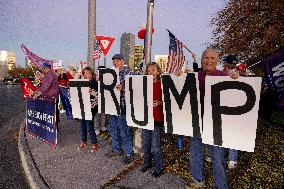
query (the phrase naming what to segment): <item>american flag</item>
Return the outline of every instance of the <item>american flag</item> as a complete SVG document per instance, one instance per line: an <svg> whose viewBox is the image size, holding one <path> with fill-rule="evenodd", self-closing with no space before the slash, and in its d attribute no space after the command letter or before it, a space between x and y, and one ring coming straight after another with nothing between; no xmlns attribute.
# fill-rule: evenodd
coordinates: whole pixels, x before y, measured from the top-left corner
<svg viewBox="0 0 284 189"><path fill-rule="evenodd" d="M182 48L183 48L183 43L180 41L168 30L169 34L170 41L169 50L168 61L167 68L167 72L170 73L176 73L181 70L184 64L185 60L185 59Z"/></svg>
<svg viewBox="0 0 284 189"><path fill-rule="evenodd" d="M99 59L100 57L101 50L100 49L100 45L99 47L100 41L98 40L96 40L94 47L93 56L93 60Z"/></svg>

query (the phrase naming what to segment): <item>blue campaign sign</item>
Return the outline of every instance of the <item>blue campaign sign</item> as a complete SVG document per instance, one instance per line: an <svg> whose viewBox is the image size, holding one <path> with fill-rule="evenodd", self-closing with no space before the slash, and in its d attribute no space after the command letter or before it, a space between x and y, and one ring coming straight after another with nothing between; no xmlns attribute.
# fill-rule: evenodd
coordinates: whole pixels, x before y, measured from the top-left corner
<svg viewBox="0 0 284 189"><path fill-rule="evenodd" d="M34 136L42 140L42 141L47 143L53 147L57 148L57 139L56 122L55 101L39 100L27 99L26 120L27 129L26 131L33 136Z"/></svg>

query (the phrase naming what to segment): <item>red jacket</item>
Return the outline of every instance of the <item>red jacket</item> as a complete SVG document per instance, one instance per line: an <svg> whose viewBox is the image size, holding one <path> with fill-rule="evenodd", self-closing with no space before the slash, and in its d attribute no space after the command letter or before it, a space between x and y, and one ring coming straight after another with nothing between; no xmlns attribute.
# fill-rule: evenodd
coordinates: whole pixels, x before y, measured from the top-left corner
<svg viewBox="0 0 284 189"><path fill-rule="evenodd" d="M157 100L162 102L162 93L161 84L161 80L159 80L153 83L153 101ZM157 105L159 106L154 107L153 112L153 116L155 121L162 121L164 120L163 111L163 106L161 105Z"/></svg>

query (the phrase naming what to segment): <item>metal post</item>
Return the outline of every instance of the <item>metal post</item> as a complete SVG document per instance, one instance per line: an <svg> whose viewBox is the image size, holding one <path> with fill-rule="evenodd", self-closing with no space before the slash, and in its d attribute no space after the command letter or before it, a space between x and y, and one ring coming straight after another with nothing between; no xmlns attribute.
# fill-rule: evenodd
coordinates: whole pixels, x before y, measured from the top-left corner
<svg viewBox="0 0 284 189"><path fill-rule="evenodd" d="M151 53L152 37L153 19L154 1L155 0L148 0L147 4L147 16L146 33L146 40L145 55L145 59L143 67L145 69L147 64L151 62Z"/></svg>
<svg viewBox="0 0 284 189"><path fill-rule="evenodd" d="M96 0L88 0L88 52L87 61L87 65L94 68L95 70L95 63L93 60L93 53L95 41L95 37L94 37L96 33Z"/></svg>
<svg viewBox="0 0 284 189"><path fill-rule="evenodd" d="M104 55L104 65L106 68L106 57Z"/></svg>

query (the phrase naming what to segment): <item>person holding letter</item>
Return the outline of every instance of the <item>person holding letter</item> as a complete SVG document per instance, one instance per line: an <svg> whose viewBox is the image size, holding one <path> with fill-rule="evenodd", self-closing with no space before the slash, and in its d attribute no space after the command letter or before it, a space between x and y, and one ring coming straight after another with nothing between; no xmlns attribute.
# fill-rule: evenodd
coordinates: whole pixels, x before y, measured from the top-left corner
<svg viewBox="0 0 284 189"><path fill-rule="evenodd" d="M143 168L142 166L141 172L146 172L152 165L152 158L154 158L154 162L155 166L154 172L151 174L155 177L159 177L162 173L164 169L163 164L163 160L161 146L161 131L163 127L163 122L164 118L163 114L161 81L160 75L162 74L162 71L158 64L157 65L155 62L147 64L146 69L146 75L153 75L153 103L154 129L153 131L144 129L142 131L143 139L144 161ZM153 155L151 152L151 145L153 148Z"/></svg>
<svg viewBox="0 0 284 189"><path fill-rule="evenodd" d="M79 146L78 148L79 150L88 148L87 147L87 132L89 133L91 142L92 144L92 148L91 152L93 152L97 151L98 147L99 147L97 143L97 139L94 127L94 121L93 121L95 116L98 111L98 98L97 100L98 92L98 83L95 78L95 74L92 68L88 67L85 67L82 71L82 72L84 79L89 79L90 83L90 97L91 101L92 113L93 120L88 120L82 119L81 122L81 138L82 142Z"/></svg>
<svg viewBox="0 0 284 189"><path fill-rule="evenodd" d="M114 67L119 69L119 76L120 84L116 85L116 89L120 91L120 115L118 116L114 115L110 115L109 127L108 129L111 135L112 141L112 151L106 154L108 158L109 157L119 156L122 155L122 150L125 154L125 155L123 159L123 163L126 164L130 163L132 161L134 153L133 152L133 142L131 130L127 125L126 118L126 113L125 90L125 76L131 73L131 71L129 68L124 66L124 60L123 55L119 54L115 54L112 58L113 63Z"/></svg>
<svg viewBox="0 0 284 189"><path fill-rule="evenodd" d="M204 159L204 145L201 138L195 137L190 137L190 151L189 164L193 182L188 184L187 188L205 188ZM203 118L204 108L205 84L205 79L206 75L215 76L226 76L225 72L215 69L219 61L219 57L218 52L213 49L206 49L202 54L202 60L201 58L202 66L203 70L198 72L199 86L200 94L201 114ZM227 176L226 169L225 148L217 146L212 145L208 145L210 155L213 169L214 187L218 189L228 189ZM239 76L235 74L230 76L235 79L239 77Z"/></svg>

